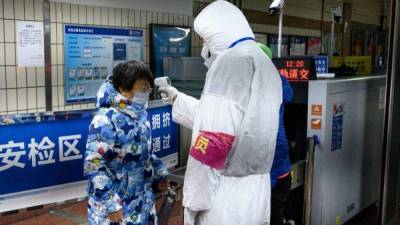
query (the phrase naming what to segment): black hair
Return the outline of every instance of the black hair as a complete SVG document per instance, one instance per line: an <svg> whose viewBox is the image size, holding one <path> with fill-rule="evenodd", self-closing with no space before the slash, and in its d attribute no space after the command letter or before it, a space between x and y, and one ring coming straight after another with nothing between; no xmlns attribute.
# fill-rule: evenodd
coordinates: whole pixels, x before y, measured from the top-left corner
<svg viewBox="0 0 400 225"><path fill-rule="evenodd" d="M126 91L130 91L135 83L140 80L147 80L150 84L152 88L154 86L154 82L152 73L148 67L143 63L137 60L131 60L124 62L120 63L113 68L112 74L111 81L114 87L119 93L120 90Z"/></svg>

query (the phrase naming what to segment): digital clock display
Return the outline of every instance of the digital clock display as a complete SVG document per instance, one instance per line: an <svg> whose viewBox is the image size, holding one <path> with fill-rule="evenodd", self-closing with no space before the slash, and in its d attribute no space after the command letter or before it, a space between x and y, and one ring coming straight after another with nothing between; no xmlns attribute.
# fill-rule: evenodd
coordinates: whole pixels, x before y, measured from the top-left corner
<svg viewBox="0 0 400 225"><path fill-rule="evenodd" d="M290 57L286 58L273 58L272 60L281 75L285 77L290 81L305 81L312 80L316 79L316 72L315 61L313 57Z"/></svg>

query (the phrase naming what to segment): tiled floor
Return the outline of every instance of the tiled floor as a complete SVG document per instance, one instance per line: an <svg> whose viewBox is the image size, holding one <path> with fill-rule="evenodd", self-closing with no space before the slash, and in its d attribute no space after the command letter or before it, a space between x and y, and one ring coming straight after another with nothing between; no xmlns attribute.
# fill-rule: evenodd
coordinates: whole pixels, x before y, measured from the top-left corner
<svg viewBox="0 0 400 225"><path fill-rule="evenodd" d="M84 201L62 209L54 210L49 213L16 223L12 225L86 225L87 223L86 215L87 203L88 202ZM182 225L183 223L182 215L181 210L181 203L177 201L174 211L173 211L169 220L168 225Z"/></svg>
<svg viewBox="0 0 400 225"><path fill-rule="evenodd" d="M13 225L86 225L87 223L86 215L87 203L86 201L82 201L65 208L54 210L49 213L16 223ZM362 215L357 216L350 221L343 225L377 225L376 218L377 212L375 207L370 207L361 214ZM173 212L172 213L168 225L182 225L183 223L181 202L178 201ZM158 202L157 206L160 207L160 202Z"/></svg>

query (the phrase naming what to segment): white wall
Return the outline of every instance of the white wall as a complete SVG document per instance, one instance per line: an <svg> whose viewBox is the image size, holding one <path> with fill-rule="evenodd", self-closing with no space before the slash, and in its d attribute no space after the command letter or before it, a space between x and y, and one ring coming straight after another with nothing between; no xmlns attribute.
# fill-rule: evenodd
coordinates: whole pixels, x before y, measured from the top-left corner
<svg viewBox="0 0 400 225"><path fill-rule="evenodd" d="M185 15L190 16L192 15L193 5L193 0L50 0L50 1L67 3L85 5L105 7L121 8L128 9L138 9L151 11L162 12Z"/></svg>
<svg viewBox="0 0 400 225"><path fill-rule="evenodd" d="M0 0L0 114L11 114L32 112L45 111L45 82L44 67L30 67L28 68L16 66L15 35L15 22L19 20L36 21L43 21L43 0Z"/></svg>
<svg viewBox="0 0 400 225"><path fill-rule="evenodd" d="M138 8L132 9L125 7L109 7L99 6L98 2L103 2L99 0L94 4L89 5L64 3L52 1L50 3L51 41L52 107L52 111L93 108L95 103L74 104L66 105L64 91L64 45L63 28L64 24L96 25L103 26L138 28L144 30L144 62L149 65L149 28L151 23L186 26L193 26L193 17L185 14L173 13L162 11L143 10ZM15 21L19 20L32 21L43 21L43 0L0 0L0 114L11 114L46 111L44 67L16 67L15 34ZM199 37L192 33L192 55L200 55L201 44ZM193 2L190 0L170 0L176 4L180 2ZM185 5L181 10L189 6ZM118 2L109 0L112 3Z"/></svg>

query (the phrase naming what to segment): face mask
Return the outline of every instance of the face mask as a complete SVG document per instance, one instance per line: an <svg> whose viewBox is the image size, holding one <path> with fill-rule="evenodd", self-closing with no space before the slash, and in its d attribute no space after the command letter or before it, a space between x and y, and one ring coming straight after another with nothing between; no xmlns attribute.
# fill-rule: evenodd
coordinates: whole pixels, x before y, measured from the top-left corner
<svg viewBox="0 0 400 225"><path fill-rule="evenodd" d="M138 93L137 91L132 99L132 102L139 105L143 106L146 105L149 99L149 94L150 96L151 91L141 92L143 91L138 91Z"/></svg>
<svg viewBox="0 0 400 225"><path fill-rule="evenodd" d="M201 53L201 57L205 60L206 60L210 57L209 56L210 51L206 43L204 43L202 49Z"/></svg>
<svg viewBox="0 0 400 225"><path fill-rule="evenodd" d="M210 68L212 64L216 57L216 56L211 54L209 48L206 43L204 43L201 54L202 58L205 60L204 65L208 68Z"/></svg>

